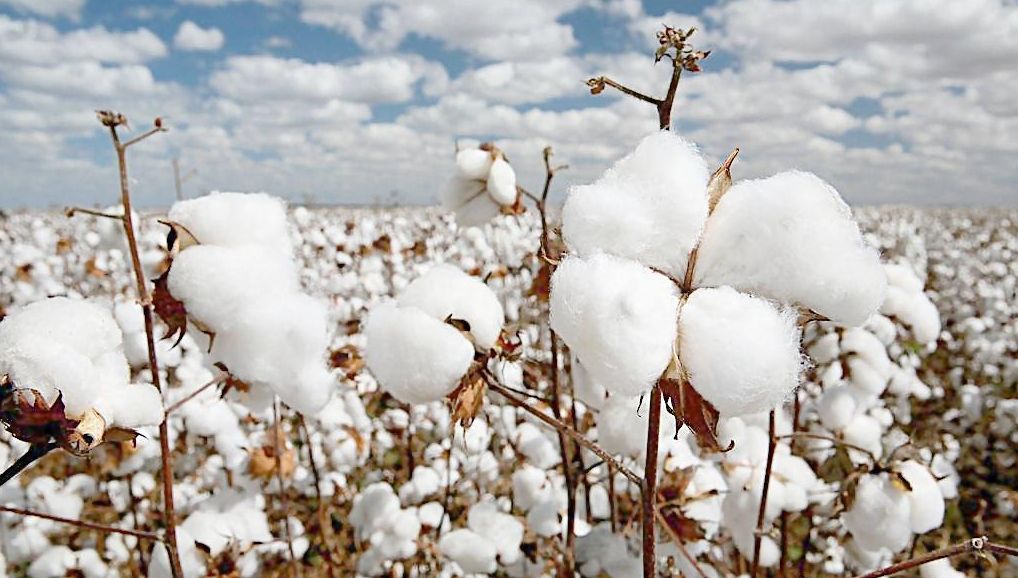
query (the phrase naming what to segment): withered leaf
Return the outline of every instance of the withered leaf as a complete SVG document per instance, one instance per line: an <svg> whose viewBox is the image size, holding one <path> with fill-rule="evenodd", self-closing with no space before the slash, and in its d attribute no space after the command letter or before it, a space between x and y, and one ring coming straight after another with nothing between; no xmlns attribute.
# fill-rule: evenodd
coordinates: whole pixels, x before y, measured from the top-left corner
<svg viewBox="0 0 1018 578"><path fill-rule="evenodd" d="M447 397L451 405L452 421L459 424L465 428L469 428L482 406L486 387L483 377L479 370L474 369L467 373L456 388Z"/></svg>
<svg viewBox="0 0 1018 578"><path fill-rule="evenodd" d="M342 370L347 377L352 379L363 369L365 362L359 349L354 344L347 344L331 352L330 357L330 363L331 367Z"/></svg>
<svg viewBox="0 0 1018 578"><path fill-rule="evenodd" d="M132 447L136 447L137 443L136 441L138 437L144 437L141 433L135 430L127 428L114 427L106 430L104 438L104 442L117 443L130 443Z"/></svg>
<svg viewBox="0 0 1018 578"><path fill-rule="evenodd" d="M896 488L903 492L911 492L912 488L911 484L903 474L899 472L892 472L890 479L891 484Z"/></svg>
<svg viewBox="0 0 1018 578"><path fill-rule="evenodd" d="M529 291L529 295L536 297L539 302L546 303L550 300L551 281L553 269L550 263L542 259L537 273L534 278Z"/></svg>
<svg viewBox="0 0 1018 578"><path fill-rule="evenodd" d="M67 418L61 393L52 404L48 404L41 393L34 389L17 389L8 383L0 387L3 400L0 404L0 420L13 437L32 444L47 444L53 439L62 440L79 424L78 420Z"/></svg>
<svg viewBox="0 0 1018 578"><path fill-rule="evenodd" d="M452 326L461 332L465 333L469 333L471 331L471 327L468 321L461 319L453 318L451 314L444 319L444 323L448 324Z"/></svg>
<svg viewBox="0 0 1018 578"><path fill-rule="evenodd" d="M168 328L161 339L166 339L176 335L175 347L179 344L186 332L187 326L187 313L185 305L172 295L168 287L168 281L169 269L154 281L154 290L152 296L152 304L157 315Z"/></svg>
<svg viewBox="0 0 1018 578"><path fill-rule="evenodd" d="M700 447L708 452L729 451L734 447L734 441L723 450L717 437L717 430L719 419L719 412L711 403L704 399L691 385L687 379L662 378L659 382L659 387L664 398L666 408L675 418L677 432L683 424L688 426L696 436Z"/></svg>
<svg viewBox="0 0 1018 578"><path fill-rule="evenodd" d="M838 445L835 450L834 454L829 457L820 467L818 472L823 480L829 483L841 482L845 480L848 476L855 468L847 449L843 445Z"/></svg>
<svg viewBox="0 0 1018 578"><path fill-rule="evenodd" d="M705 534L700 524L695 520L689 518L678 508L668 508L663 514L664 521L674 534L684 543L694 542L705 538Z"/></svg>

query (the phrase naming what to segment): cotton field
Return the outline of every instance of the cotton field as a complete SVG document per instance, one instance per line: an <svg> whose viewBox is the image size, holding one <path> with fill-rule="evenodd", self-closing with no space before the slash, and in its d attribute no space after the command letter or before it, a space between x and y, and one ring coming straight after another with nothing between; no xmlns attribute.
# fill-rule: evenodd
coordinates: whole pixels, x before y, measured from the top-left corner
<svg viewBox="0 0 1018 578"><path fill-rule="evenodd" d="M161 490L159 424L166 410L180 563L184 576L560 576L567 566L585 578L641 576L641 478L645 473L649 408L641 393L660 371L652 331L676 331L651 304L675 299L667 277L652 268L588 248L604 240L569 225L567 203L563 236L571 249L551 284L537 212L499 216L479 227L464 227L443 210L285 208L271 197L221 194L178 204L167 214L137 214L140 261L149 280L166 275L171 292L187 309L186 327L155 322L162 400L151 384L143 319L120 222L99 215L21 212L3 215L0 237L1 372L51 405L60 394L68 416L93 409L104 422L89 445L50 452L0 489L2 551L9 576L170 576ZM977 536L1005 544L1015 536L1018 354L1018 211L857 209L866 244L879 250L887 290L873 315L841 311L855 326L812 320L800 335L807 358L799 358L795 315L731 288L691 295L678 331L691 337L680 354L700 393L720 411L715 449L659 408L655 570L661 575L732 576L746 574L754 560L765 572L806 576L855 575ZM961 556L924 565L921 576L1017 575L1014 563ZM31 447L5 429L0 458L10 466ZM682 274L687 265L635 248L629 254ZM566 424L611 457L611 462L539 418ZM804 376L794 393L770 388L787 371ZM597 323L633 319L604 343ZM102 438L103 429L137 430L138 439ZM95 524L87 527L10 512L25 511ZM770 334L794 331L791 355ZM603 292L622 310L603 318ZM176 223L201 244L170 231L160 220ZM731 356L754 368L745 382Z"/></svg>

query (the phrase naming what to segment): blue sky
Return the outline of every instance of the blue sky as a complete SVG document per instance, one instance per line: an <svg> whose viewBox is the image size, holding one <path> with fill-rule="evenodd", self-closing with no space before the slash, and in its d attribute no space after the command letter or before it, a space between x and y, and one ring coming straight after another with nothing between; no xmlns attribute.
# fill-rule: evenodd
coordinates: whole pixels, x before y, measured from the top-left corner
<svg viewBox="0 0 1018 578"><path fill-rule="evenodd" d="M653 94L662 91L668 70L652 64L655 31L662 23L699 27L693 44L713 51L700 74L683 77L673 123L715 162L737 145L742 149L735 176L752 178L791 168L811 170L833 183L852 204L1017 205L1015 155L1018 151L1018 8L1006 0L728 0L724 1L552 0L0 0L0 173L0 207L111 203L116 184L108 140L93 118L94 108L118 108L141 130L156 114L167 117L171 130L131 150L132 182L142 205L164 205L173 200L171 158L197 173L184 184L188 195L211 190L262 190L294 199L333 203L371 203L395 195L404 203L430 203L450 171L454 141L494 140L508 153L524 184L537 188L541 175L540 150L549 143L569 166L556 191L591 179L657 125L652 109L609 92L591 97L582 81L600 73Z"/></svg>

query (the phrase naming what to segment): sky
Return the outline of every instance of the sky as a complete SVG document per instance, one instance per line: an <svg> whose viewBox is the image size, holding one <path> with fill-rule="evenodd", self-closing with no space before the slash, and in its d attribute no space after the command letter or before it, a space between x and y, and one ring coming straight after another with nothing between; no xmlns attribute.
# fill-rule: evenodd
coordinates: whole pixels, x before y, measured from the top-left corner
<svg viewBox="0 0 1018 578"><path fill-rule="evenodd" d="M696 48L713 51L699 74L684 73L673 114L674 129L699 145L713 166L739 146L735 178L757 178L792 168L811 171L831 182L851 204L1018 206L1018 2L1011 0L399 0L0 0L0 208L112 204L119 196L110 139L93 116L96 109L118 109L132 122L128 136L139 134L159 115L171 129L129 149L132 190L139 206L164 206L174 201L172 159L179 158L188 197L212 190L265 191L297 201L336 204L431 204L452 171L454 147L492 140L505 151L525 188L539 189L543 179L541 150L549 144L568 169L555 178L554 194L561 199L570 184L589 182L658 126L652 107L609 90L592 96L583 81L601 74L651 95L663 94L670 73L667 62L654 65L655 33L663 24L698 28L691 40Z"/></svg>

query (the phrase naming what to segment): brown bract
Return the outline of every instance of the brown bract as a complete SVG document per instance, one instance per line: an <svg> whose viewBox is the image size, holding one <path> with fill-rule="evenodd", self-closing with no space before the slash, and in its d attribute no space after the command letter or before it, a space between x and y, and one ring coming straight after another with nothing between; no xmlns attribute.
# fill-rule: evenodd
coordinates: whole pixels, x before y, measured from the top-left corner
<svg viewBox="0 0 1018 578"><path fill-rule="evenodd" d="M691 385L688 379L666 378L660 379L658 385L664 398L666 410L675 417L677 433L684 423L696 435L699 446L709 452L728 451L734 447L734 441L726 448L722 448L717 436L717 430L719 419L719 412L711 403L703 398Z"/></svg>
<svg viewBox="0 0 1018 578"><path fill-rule="evenodd" d="M475 366L466 374L457 387L447 397L451 407L452 421L459 424L465 428L469 428L482 406L486 387L482 369Z"/></svg>

